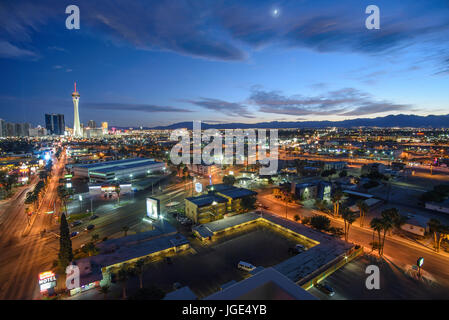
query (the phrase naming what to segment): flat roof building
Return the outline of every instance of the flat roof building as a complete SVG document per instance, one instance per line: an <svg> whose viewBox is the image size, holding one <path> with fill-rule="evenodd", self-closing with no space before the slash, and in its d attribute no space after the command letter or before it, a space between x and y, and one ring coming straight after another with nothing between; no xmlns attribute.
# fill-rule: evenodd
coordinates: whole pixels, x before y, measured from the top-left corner
<svg viewBox="0 0 449 320"><path fill-rule="evenodd" d="M145 176L154 172L160 171L164 171L166 167L165 163L156 161L154 159L142 158L134 158L130 159L118 160L81 165L73 165L73 172L75 176L88 177L93 182L101 182L118 180L127 181L137 177Z"/></svg>

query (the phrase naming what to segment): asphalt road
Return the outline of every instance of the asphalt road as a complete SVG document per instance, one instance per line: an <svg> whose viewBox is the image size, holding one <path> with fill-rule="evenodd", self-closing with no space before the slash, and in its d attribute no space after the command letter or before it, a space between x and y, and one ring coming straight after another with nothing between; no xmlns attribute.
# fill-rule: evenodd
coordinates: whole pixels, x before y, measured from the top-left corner
<svg viewBox="0 0 449 320"><path fill-rule="evenodd" d="M32 185L19 193L16 198L12 199L9 206L5 207L2 213L3 218L2 220L0 242L1 257L0 262L0 299L34 299L39 298L38 279L38 274L49 269L53 260L57 257L58 243L57 238L53 235L48 233L42 238L40 234L41 230L51 228L53 215L45 213L53 210L57 197L56 189L61 175L63 174L64 168L63 164L65 160L64 156L60 161L53 160L54 165L53 174L48 184L47 189L39 210L32 226L28 233L23 237L23 233L27 225L27 218L25 214L25 207L24 203L26 192L31 191L34 186Z"/></svg>
<svg viewBox="0 0 449 320"><path fill-rule="evenodd" d="M446 267L449 265L449 257L440 253L434 251L419 244L411 244L410 242L387 236L384 251L385 256L401 268L406 270L410 269L412 265L415 265L418 258L425 257L425 270L432 278L441 285L449 288L449 268ZM355 243L360 244L365 247L367 251L371 251L371 244L373 235L371 229L367 228L360 228L356 222L350 227L349 237L349 241ZM258 200L264 205L268 206L267 211L285 218L285 205L280 202L271 201L263 195L269 194L268 190L258 196ZM301 206L293 206L288 207L287 218L293 221L295 213L301 216L311 216L315 214L323 214L318 211L299 207ZM343 221L330 217L333 226L343 228ZM360 277L365 277L362 273Z"/></svg>

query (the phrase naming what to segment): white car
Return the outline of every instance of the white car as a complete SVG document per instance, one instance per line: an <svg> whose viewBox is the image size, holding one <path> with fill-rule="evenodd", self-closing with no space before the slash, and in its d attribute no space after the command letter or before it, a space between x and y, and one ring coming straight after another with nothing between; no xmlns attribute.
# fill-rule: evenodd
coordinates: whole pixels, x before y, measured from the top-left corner
<svg viewBox="0 0 449 320"><path fill-rule="evenodd" d="M249 272L255 269L256 267L253 265L247 262L241 261L238 264L238 268L245 271Z"/></svg>

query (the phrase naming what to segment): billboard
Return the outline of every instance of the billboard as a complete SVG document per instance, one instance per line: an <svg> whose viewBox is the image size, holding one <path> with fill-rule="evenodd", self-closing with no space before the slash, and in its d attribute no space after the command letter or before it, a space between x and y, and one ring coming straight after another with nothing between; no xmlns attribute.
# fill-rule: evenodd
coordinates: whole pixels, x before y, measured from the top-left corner
<svg viewBox="0 0 449 320"><path fill-rule="evenodd" d="M152 219L158 219L160 214L160 200L155 198L148 197L146 200L147 214L148 217Z"/></svg>

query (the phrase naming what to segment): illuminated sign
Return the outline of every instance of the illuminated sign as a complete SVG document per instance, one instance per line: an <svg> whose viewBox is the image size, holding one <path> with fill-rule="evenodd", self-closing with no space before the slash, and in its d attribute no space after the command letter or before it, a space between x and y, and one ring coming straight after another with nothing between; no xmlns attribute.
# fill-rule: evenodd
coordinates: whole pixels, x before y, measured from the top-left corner
<svg viewBox="0 0 449 320"><path fill-rule="evenodd" d="M44 157L44 158L46 161L50 160L51 157L49 153L46 153Z"/></svg>
<svg viewBox="0 0 449 320"><path fill-rule="evenodd" d="M160 212L160 200L158 199L149 197L149 198L146 199L147 215L150 218L154 219L158 219Z"/></svg>
<svg viewBox="0 0 449 320"><path fill-rule="evenodd" d="M203 192L202 191L202 184L199 182L198 181L195 185L195 191L199 193Z"/></svg>
<svg viewBox="0 0 449 320"><path fill-rule="evenodd" d="M39 274L39 281L40 291L42 292L47 290L51 288L56 286L56 275L51 271L47 271Z"/></svg>
<svg viewBox="0 0 449 320"><path fill-rule="evenodd" d="M65 178L71 178L74 176L71 174L67 174L66 173Z"/></svg>

